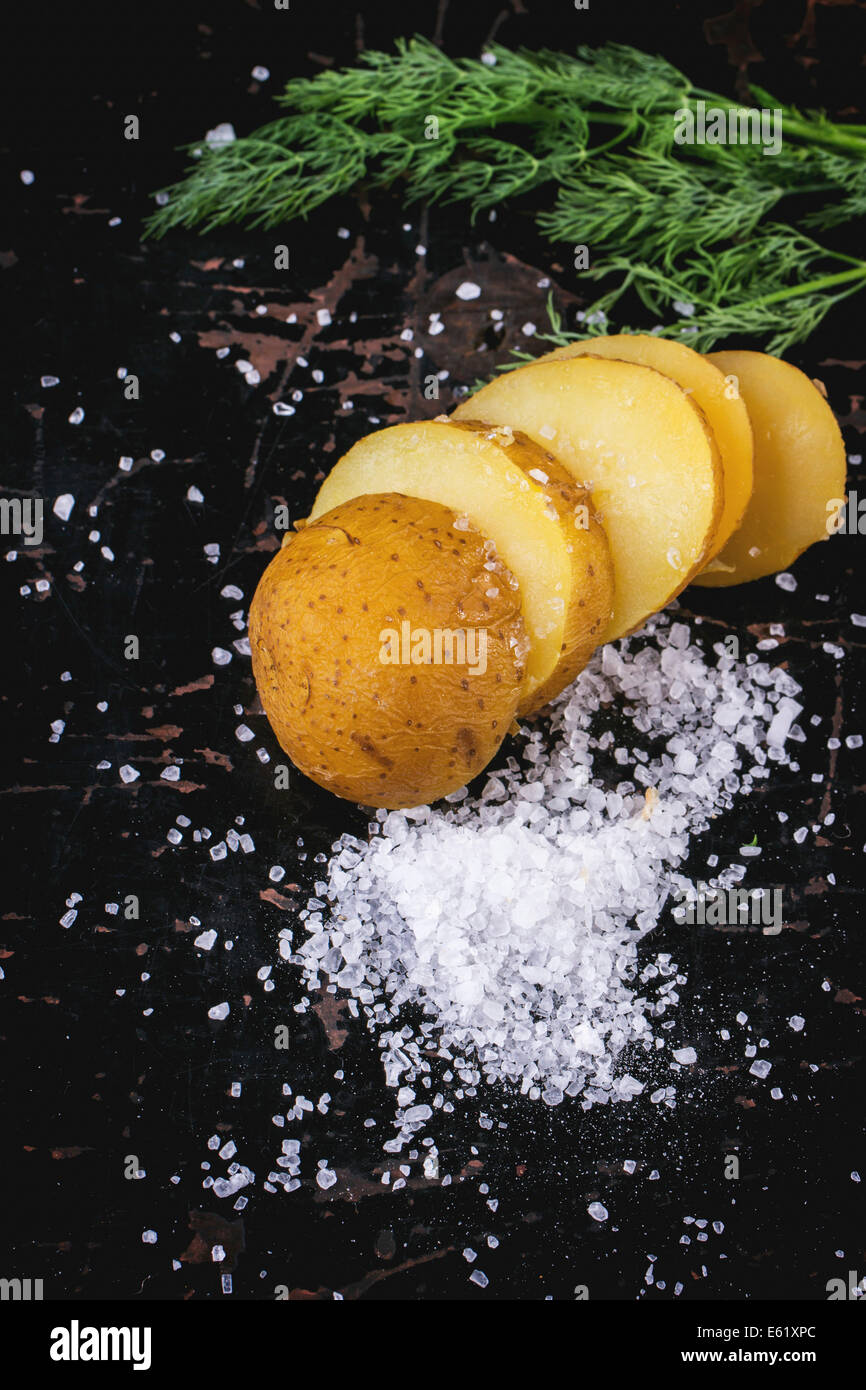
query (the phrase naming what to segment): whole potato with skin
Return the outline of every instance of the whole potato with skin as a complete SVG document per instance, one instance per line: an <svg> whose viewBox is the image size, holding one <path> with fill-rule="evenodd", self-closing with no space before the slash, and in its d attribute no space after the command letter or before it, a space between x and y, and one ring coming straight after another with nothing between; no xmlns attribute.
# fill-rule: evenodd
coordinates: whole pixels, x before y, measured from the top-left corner
<svg viewBox="0 0 866 1390"><path fill-rule="evenodd" d="M338 796L369 805L396 808L426 804L458 789L483 769L498 749L516 713L529 646L517 583L497 558L493 544L447 506L391 493L365 495L335 507L290 537L270 563L257 588L250 611L250 641L254 674L263 706L281 746L303 773ZM463 660L430 660L419 635L461 631L469 638Z"/></svg>

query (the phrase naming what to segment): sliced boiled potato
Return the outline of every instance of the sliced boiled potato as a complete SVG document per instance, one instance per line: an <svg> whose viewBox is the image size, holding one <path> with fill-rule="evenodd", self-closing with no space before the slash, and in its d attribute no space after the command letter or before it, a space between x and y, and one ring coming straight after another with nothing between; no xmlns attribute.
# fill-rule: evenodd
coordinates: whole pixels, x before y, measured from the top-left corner
<svg viewBox="0 0 866 1390"><path fill-rule="evenodd" d="M542 361L559 360L589 354L639 363L656 369L674 381L688 393L703 412L717 444L721 459L724 487L724 508L708 554L709 559L721 550L742 520L753 489L753 441L748 412L740 394L718 366L683 343L648 335L622 334L596 337L558 348L538 360Z"/></svg>
<svg viewBox="0 0 866 1390"><path fill-rule="evenodd" d="M500 376L462 403L454 415L459 419L478 419L519 430L555 454L574 479L589 489L612 552L615 581L614 613L602 640L611 641L634 630L671 600L703 565L723 509L723 479L719 452L702 412L678 384L649 366L582 354L567 360L541 361Z"/></svg>
<svg viewBox="0 0 866 1390"><path fill-rule="evenodd" d="M564 655L571 659L573 645L585 641L582 626L574 618L573 607L583 595L574 596L573 554L583 535L592 537L588 562L604 547L597 530L579 532L575 512L586 499L572 484L564 497L562 482L556 487L543 483L522 466L529 453L515 443L511 431L471 430L443 419L382 429L358 442L336 465L323 484L312 508L311 520L352 499L371 493L395 493L440 503L464 517L494 544L498 556L519 584L523 616L531 643L519 713L536 708L537 691L546 690ZM593 605L594 643L600 639L609 600L604 571L599 569ZM491 588L497 588L497 576L491 573Z"/></svg>
<svg viewBox="0 0 866 1390"><path fill-rule="evenodd" d="M352 498L288 537L263 574L251 603L249 633L253 670L262 704L280 744L303 773L336 795L368 805L391 808L420 806L457 790L483 769L495 754L514 719L523 682L523 655L529 647L517 584L499 563L495 596L491 591L491 542L450 509L425 500L385 494Z"/></svg>
<svg viewBox="0 0 866 1390"><path fill-rule="evenodd" d="M570 592L559 658L551 676L521 701L519 713L525 715L535 713L572 683L599 644L613 612L614 581L612 560L605 532L595 516L591 494L577 486L569 473L549 450L543 449L521 432L473 421L452 422L453 426L491 437L507 450L509 460L519 466L525 474L543 486L565 529L572 570Z"/></svg>
<svg viewBox="0 0 866 1390"><path fill-rule="evenodd" d="M787 568L809 545L829 537L833 515L845 499L846 457L842 436L830 406L810 379L793 365L773 356L746 350L712 352L707 359L736 384L750 417L754 439L754 490L742 523L719 554L695 582L705 586L726 586L762 577Z"/></svg>

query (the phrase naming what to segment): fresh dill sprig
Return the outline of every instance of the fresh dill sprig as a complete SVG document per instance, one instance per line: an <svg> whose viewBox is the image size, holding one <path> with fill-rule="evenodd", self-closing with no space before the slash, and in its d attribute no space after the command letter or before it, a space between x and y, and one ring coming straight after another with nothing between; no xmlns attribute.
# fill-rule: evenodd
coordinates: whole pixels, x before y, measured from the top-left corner
<svg viewBox="0 0 866 1390"><path fill-rule="evenodd" d="M278 100L287 113L250 135L219 147L187 147L194 158L181 182L165 190L146 230L157 237L176 227L213 227L235 222L265 228L284 224L363 184L384 188L401 180L407 202L464 203L472 217L546 186L554 198L536 214L540 232L555 243L588 245L594 280L615 279L585 315L587 331L598 331L629 288L653 314L676 318L658 331L707 350L724 337L743 335L762 340L776 353L802 340L834 305L866 284L866 263L825 249L807 235L866 215L866 127L833 122L824 115L783 105L759 87L751 90L757 104L782 113L783 146L771 157L759 145L675 143L676 113L706 105L739 112L739 103L696 87L665 59L617 43L571 55L492 48L483 60L451 59L427 40L398 41L394 53L366 52L354 67L289 82ZM820 193L823 207L788 223L778 220L781 202Z"/></svg>

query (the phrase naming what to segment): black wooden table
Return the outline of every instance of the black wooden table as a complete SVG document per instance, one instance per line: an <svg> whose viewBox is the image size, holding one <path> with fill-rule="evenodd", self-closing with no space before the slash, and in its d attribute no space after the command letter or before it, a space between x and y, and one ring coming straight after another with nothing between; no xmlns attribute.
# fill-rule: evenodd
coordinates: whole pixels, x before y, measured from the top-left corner
<svg viewBox="0 0 866 1390"><path fill-rule="evenodd" d="M219 1299L229 1269L234 1299L312 1298L569 1299L582 1284L596 1300L825 1299L827 1280L866 1270L863 1230L863 1019L863 752L844 740L864 730L863 635L849 616L866 608L857 535L815 549L795 565L795 593L767 580L739 591L688 590L682 609L749 643L785 624L776 656L805 687L800 774L775 777L706 836L700 850L730 856L757 834L764 883L784 890L782 934L658 928L652 949L670 949L689 977L678 1012L700 1055L678 1107L545 1108L504 1092L486 1096L437 1137L450 1187L416 1175L398 1192L380 1182L393 1098L384 1086L374 1041L331 995L296 1013L305 991L276 953L340 832L364 833L366 815L294 775L289 793L274 789L275 742L257 703L242 625L257 580L276 545L275 507L303 516L326 469L369 428L450 409L453 387L488 374L544 315L545 276L568 319L586 298L578 276L537 237L527 207L472 227L462 209L405 208L395 193L348 200L278 234L230 230L141 242L148 193L180 172L174 147L227 120L243 131L270 117L280 83L417 29L456 53L477 53L484 39L565 49L614 37L663 53L708 87L733 92L748 75L789 101L854 113L862 96L863 6L814 3L618 7L490 3L412 7L272 6L259 4L123 7L85 13L62 6L19 16L17 122L4 178L12 215L0 245L14 396L3 416L3 495L46 498L45 539L0 565L4 607L5 865L0 933L5 1275L44 1280L45 1298ZM862 304L853 301L790 359L823 380L856 457L866 429ZM741 1009L769 1047L778 1102L718 1033ZM257 1176L242 1212L201 1185L227 1142ZM288 1133L302 1138L302 1188L286 1195L261 1189ZM289 1130L274 1126L285 1086L327 1106ZM255 843L215 861L208 851L231 830ZM476 1249L490 1287L471 1285L464 1247ZM836 820L799 846L791 831L831 813ZM599 1227L585 1209L601 1191L615 1217ZM317 1160L328 1159L339 1180L327 1191L314 1183ZM465 278L482 286L481 299L462 305L453 290ZM424 399L424 377L447 370L439 402ZM274 271L274 243L290 245L291 270ZM122 138L127 114L140 116L140 140ZM75 497L65 522L51 508L65 493ZM725 1178L728 1154L739 1156L740 1179ZM429 314L440 313L447 331L429 335ZM279 1026L289 1026L289 1050L274 1047ZM218 934L210 951L194 946L206 930ZM231 1012L222 1022L207 1013L224 1000Z"/></svg>

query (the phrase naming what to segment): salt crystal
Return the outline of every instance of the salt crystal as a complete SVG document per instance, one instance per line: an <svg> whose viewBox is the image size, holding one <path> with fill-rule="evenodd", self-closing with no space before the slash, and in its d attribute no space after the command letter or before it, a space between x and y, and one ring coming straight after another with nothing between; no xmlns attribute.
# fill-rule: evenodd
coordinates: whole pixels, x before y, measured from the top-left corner
<svg viewBox="0 0 866 1390"><path fill-rule="evenodd" d="M235 141L236 135L233 125L228 122L223 122L207 132L205 138L205 143L210 147L216 149Z"/></svg>
<svg viewBox="0 0 866 1390"><path fill-rule="evenodd" d="M755 1060L749 1069L750 1074L754 1075L763 1080L770 1072L772 1064L765 1060Z"/></svg>

